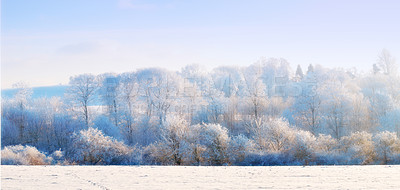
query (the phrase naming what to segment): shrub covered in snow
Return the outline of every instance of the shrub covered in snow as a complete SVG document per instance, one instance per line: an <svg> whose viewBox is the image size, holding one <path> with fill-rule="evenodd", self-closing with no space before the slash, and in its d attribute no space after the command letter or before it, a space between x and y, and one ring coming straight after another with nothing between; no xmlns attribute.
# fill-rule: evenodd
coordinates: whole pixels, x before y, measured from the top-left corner
<svg viewBox="0 0 400 190"><path fill-rule="evenodd" d="M115 165L122 164L128 164L132 161L132 157L133 149L125 145L125 144L114 139L112 137L106 136L99 130L94 128L89 128L86 130L81 130L80 132L73 135L72 140L73 143L66 153L67 158L72 162L79 164L88 164L92 165L103 164L111 164Z"/></svg>
<svg viewBox="0 0 400 190"><path fill-rule="evenodd" d="M168 115L165 122L161 125L159 141L148 146L145 151L148 161L160 164L179 165L183 164L184 160L184 155L186 151L185 148L185 135L187 132L188 125L186 121L182 118L178 116L172 115Z"/></svg>
<svg viewBox="0 0 400 190"><path fill-rule="evenodd" d="M352 135L346 136L341 138L341 150L350 160L349 159L349 164L369 164L373 163L376 156L376 154L374 150L374 145L372 139L372 134L371 134L364 131L360 132L356 132L351 134Z"/></svg>
<svg viewBox="0 0 400 190"><path fill-rule="evenodd" d="M329 135L319 134L316 140L315 145L315 149L317 153L326 154L331 154L336 152L338 145L338 140Z"/></svg>
<svg viewBox="0 0 400 190"><path fill-rule="evenodd" d="M187 126L187 124L182 118L172 117L168 117L163 127L160 141L147 146L144 151L144 158L147 162L155 164L180 165L182 164L189 165L223 165L229 163L228 147L229 145L229 138L227 129L217 124L210 124Z"/></svg>
<svg viewBox="0 0 400 190"><path fill-rule="evenodd" d="M249 156L253 151L254 153L254 148L255 146L253 141L245 136L241 134L240 135L232 137L230 142L229 145L229 157L231 161L232 164L243 164L243 163L248 155Z"/></svg>
<svg viewBox="0 0 400 190"><path fill-rule="evenodd" d="M285 152L289 150L291 145L294 143L296 130L291 127L287 121L281 118L265 118L259 121L262 123L253 126L252 130L253 136L252 134L254 140L257 145L259 150L263 151L267 151L272 153L276 153Z"/></svg>
<svg viewBox="0 0 400 190"><path fill-rule="evenodd" d="M6 165L45 165L50 164L52 163L52 159L51 157L47 157L44 153L39 151L34 147L26 145L27 146L18 145L14 145L16 146L6 146L1 152L1 164Z"/></svg>
<svg viewBox="0 0 400 190"><path fill-rule="evenodd" d="M376 154L376 157L378 164L399 164L400 162L400 140L397 136L396 133L385 131L380 133L379 133L374 136L374 142Z"/></svg>
<svg viewBox="0 0 400 190"><path fill-rule="evenodd" d="M200 135L200 139L201 137L200 143L204 145L207 148L206 153L207 163L210 165L224 165L229 164L228 149L228 147L230 139L228 135L228 130L224 127L218 124L205 124L202 128Z"/></svg>
<svg viewBox="0 0 400 190"><path fill-rule="evenodd" d="M295 137L295 142L292 147L290 151L290 152L296 160L306 165L307 165L315 159L315 145L316 139L314 135L311 132L307 131L300 130L296 132Z"/></svg>
<svg viewBox="0 0 400 190"><path fill-rule="evenodd" d="M189 126L187 131L185 134L185 139L183 147L185 148L185 155L184 153L185 159L185 164L188 165L206 165L206 160L207 160L206 156L207 147L203 144L201 144L201 134L202 128L205 126L199 124L195 125Z"/></svg>
<svg viewBox="0 0 400 190"><path fill-rule="evenodd" d="M61 148L60 150L56 150L48 156L52 158L52 164L57 165L55 164L60 165L64 165L68 164L65 159L65 155L64 151L61 151Z"/></svg>

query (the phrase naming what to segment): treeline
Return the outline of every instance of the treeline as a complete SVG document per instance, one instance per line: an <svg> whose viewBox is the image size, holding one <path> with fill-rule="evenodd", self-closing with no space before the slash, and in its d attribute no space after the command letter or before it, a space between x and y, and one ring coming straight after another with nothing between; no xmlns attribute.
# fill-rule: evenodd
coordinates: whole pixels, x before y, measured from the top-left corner
<svg viewBox="0 0 400 190"><path fill-rule="evenodd" d="M64 97L30 99L31 90L20 84L16 86L18 90L12 99L2 99L2 164L154 164L177 165L282 165L323 164L398 164L400 160L400 80L394 58L384 49L369 73L359 73L354 69L331 69L310 65L304 73L299 65L294 72L285 59L262 59L247 67L219 67L209 72L196 65L188 65L178 72L173 72L158 68L144 69L122 74L108 73L98 75L84 74L71 77L70 86Z"/></svg>

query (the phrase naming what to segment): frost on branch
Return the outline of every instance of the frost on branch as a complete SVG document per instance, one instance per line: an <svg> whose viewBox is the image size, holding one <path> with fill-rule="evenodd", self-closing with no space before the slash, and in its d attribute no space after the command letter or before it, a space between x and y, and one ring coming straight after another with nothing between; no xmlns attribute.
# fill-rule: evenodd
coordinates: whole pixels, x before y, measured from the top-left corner
<svg viewBox="0 0 400 190"><path fill-rule="evenodd" d="M34 147L26 145L27 146L18 145L14 145L16 146L10 146L4 147L4 148L1 152L1 164L4 165L46 165L51 164L52 160L52 158L51 157L47 157L44 153L39 151Z"/></svg>
<svg viewBox="0 0 400 190"><path fill-rule="evenodd" d="M106 164L128 164L131 160L133 149L127 146L123 143L103 134L100 130L91 127L86 130L81 130L80 132L73 135L72 146L67 152L68 156L71 160L71 162L75 162L78 164L87 164L91 165Z"/></svg>

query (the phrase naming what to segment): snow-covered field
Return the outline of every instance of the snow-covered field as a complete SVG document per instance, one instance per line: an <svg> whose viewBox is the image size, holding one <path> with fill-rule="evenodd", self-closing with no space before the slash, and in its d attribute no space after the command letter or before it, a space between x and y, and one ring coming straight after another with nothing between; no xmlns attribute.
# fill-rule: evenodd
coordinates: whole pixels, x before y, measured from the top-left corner
<svg viewBox="0 0 400 190"><path fill-rule="evenodd" d="M204 167L150 166L1 166L1 186L3 190L10 189L89 189L319 189L400 189L400 166L311 166L307 167L297 166L255 167Z"/></svg>

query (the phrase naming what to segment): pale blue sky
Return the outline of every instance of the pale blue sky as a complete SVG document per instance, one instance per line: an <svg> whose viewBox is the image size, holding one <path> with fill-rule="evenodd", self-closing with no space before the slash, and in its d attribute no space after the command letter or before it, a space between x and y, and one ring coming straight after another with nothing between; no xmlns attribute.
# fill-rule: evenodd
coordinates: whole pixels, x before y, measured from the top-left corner
<svg viewBox="0 0 400 190"><path fill-rule="evenodd" d="M400 60L400 1L378 0L374 1L358 0L334 0L330 1L316 0L311 1L253 0L244 1L230 0L205 0L189 1L167 0L163 1L115 0L3 0L1 4L2 48L1 68L2 88L7 88L19 81L25 81L32 86L67 84L70 76L82 73L124 72L146 67L158 66L178 71L184 65L195 63L211 68L220 65L237 65L242 66L252 64L261 57L281 57L287 59L294 69L299 64L305 66L311 63L331 67L355 67L367 71L376 60L379 53L384 47Z"/></svg>

